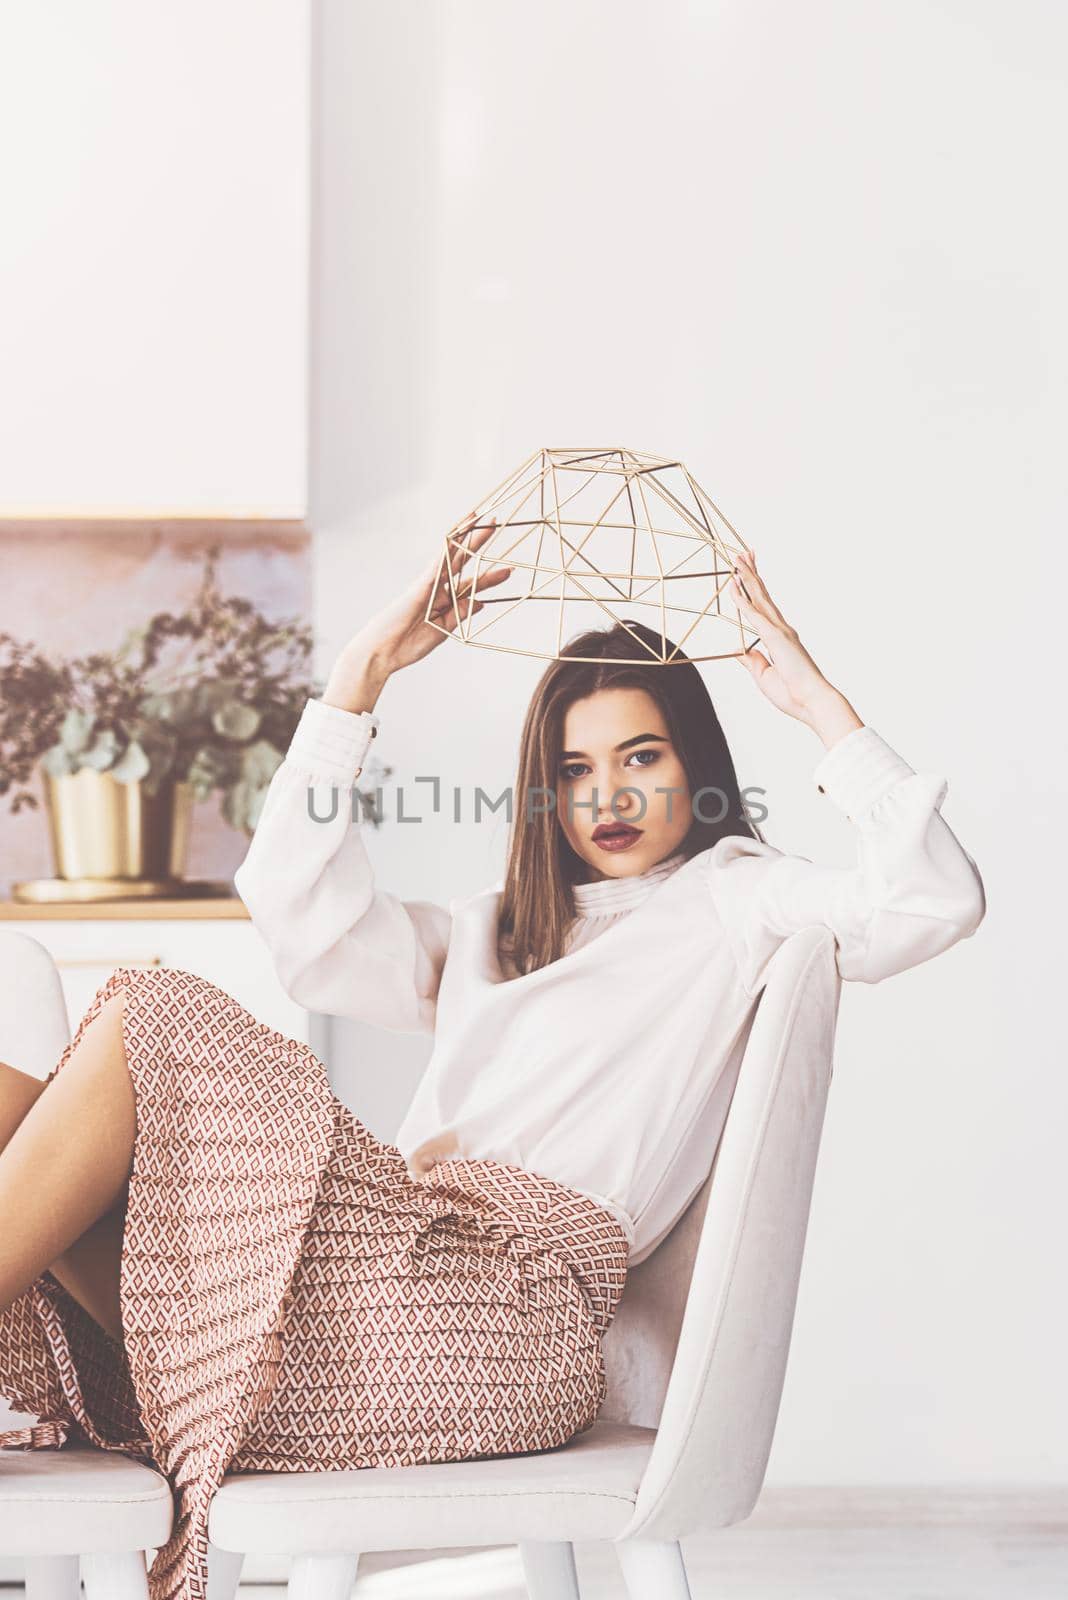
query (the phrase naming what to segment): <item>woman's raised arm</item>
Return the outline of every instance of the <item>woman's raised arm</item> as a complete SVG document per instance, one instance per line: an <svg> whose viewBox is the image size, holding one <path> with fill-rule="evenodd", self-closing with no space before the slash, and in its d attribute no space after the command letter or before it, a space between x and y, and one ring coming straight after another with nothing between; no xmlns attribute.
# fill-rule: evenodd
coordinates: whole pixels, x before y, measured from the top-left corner
<svg viewBox="0 0 1068 1600"><path fill-rule="evenodd" d="M234 876L235 886L269 950L281 985L292 999L314 1011L355 1018L399 1032L433 1032L438 985L448 946L451 918L449 910L428 901L404 901L378 887L363 837L365 823L358 807L352 820L351 792L379 719L367 712L351 713L314 698L307 702L285 758L273 776L248 853Z"/></svg>
<svg viewBox="0 0 1068 1600"><path fill-rule="evenodd" d="M362 835L366 825L357 806L354 820L351 793L379 724L373 706L392 673L423 658L446 636L426 621L427 609L450 632L462 606L470 606L470 584L434 566L363 627L339 655L321 698L308 700L285 757L272 778L250 847L233 880L269 950L285 992L310 1009L371 1022L395 1031L434 1031L439 982L450 942L451 910L428 901L402 900L377 886ZM493 524L465 529L467 552L474 553L493 532ZM504 580L509 567L480 576L479 589Z"/></svg>
<svg viewBox="0 0 1068 1600"><path fill-rule="evenodd" d="M977 866L940 814L948 783L939 773L915 771L874 729L863 723L848 700L826 679L771 597L750 553L740 557L730 589L741 613L759 632L767 654L754 650L739 658L770 703L813 729L827 747L814 772L818 786L855 823L858 839L857 865L849 870L827 867L742 835L723 838L707 853L706 872L717 909L732 944L744 985L752 992L762 983L767 964L783 939L804 926L821 923L835 933L837 966L843 978L872 983L929 959L976 930L986 911L985 889Z"/></svg>
<svg viewBox="0 0 1068 1600"><path fill-rule="evenodd" d="M763 983L768 963L784 939L805 925L822 924L835 934L837 968L844 979L873 983L928 960L976 931L986 912L985 890L978 868L939 813L948 785L938 773L914 771L871 726L860 725L835 742L815 767L817 786L855 823L858 861L853 868L832 868L744 836L722 838L708 853L706 871L716 907L737 959L743 984L751 994Z"/></svg>

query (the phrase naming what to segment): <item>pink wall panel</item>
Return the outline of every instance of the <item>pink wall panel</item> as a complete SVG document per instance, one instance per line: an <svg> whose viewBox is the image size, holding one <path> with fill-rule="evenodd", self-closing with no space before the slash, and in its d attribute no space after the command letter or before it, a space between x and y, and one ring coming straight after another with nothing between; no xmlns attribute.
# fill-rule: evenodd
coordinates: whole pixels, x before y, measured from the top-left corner
<svg viewBox="0 0 1068 1600"><path fill-rule="evenodd" d="M67 656L117 649L126 631L161 610L179 611L199 590L207 548L222 544L217 573L221 591L250 599L271 618L311 617L311 536L296 524L99 524L8 524L0 526L0 628L46 653ZM11 814L6 796L0 799L0 898L7 898L13 882L53 873L40 781L33 786L41 801L40 809ZM242 858L248 842L218 814L218 795L197 807L187 870L189 877L229 878Z"/></svg>

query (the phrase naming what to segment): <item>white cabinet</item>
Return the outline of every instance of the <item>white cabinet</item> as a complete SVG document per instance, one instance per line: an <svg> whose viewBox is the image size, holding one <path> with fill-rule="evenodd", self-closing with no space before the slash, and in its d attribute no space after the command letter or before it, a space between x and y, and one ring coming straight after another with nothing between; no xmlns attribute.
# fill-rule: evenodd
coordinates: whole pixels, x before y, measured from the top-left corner
<svg viewBox="0 0 1068 1600"><path fill-rule="evenodd" d="M304 518L306 499L308 241L311 7L298 1L228 0L224 5L132 5L127 0L61 1L55 6L3 6L4 79L0 105L0 148L20 153L3 167L4 291L0 312L5 381L0 386L0 436L4 443L3 509L7 517L60 518Z"/></svg>

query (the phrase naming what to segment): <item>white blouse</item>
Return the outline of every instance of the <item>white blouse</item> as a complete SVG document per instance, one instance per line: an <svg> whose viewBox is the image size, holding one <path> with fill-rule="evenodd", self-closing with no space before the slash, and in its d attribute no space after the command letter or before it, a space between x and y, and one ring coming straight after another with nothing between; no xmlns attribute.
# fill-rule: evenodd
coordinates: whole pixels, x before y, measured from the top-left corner
<svg viewBox="0 0 1068 1600"><path fill-rule="evenodd" d="M307 702L285 758L273 776L250 848L233 880L291 998L313 1010L434 1036L433 1052L394 1142L407 1162L422 1142L447 1132L462 1156L496 1158L590 1194L620 1219L634 1265L653 1249L706 1177L723 1127L748 1029L768 962L784 939L803 926L820 923L832 929L842 979L873 983L929 959L976 931L986 912L985 890L977 867L940 814L948 782L934 772L915 772L869 725L852 730L824 752L814 771L817 785L856 825L857 861L852 869L823 866L750 837L729 836L687 860L678 852L640 875L575 885L576 917L564 955L541 969L517 976L497 944L497 910L504 881L444 905L396 897L377 884L363 838L367 824L348 798L380 719L311 700Z"/></svg>

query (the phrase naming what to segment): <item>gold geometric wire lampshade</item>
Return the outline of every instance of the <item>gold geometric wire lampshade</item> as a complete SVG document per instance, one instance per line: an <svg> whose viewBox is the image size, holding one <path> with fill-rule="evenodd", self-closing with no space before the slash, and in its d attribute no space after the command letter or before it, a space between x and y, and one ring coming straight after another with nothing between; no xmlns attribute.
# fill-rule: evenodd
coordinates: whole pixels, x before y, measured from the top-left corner
<svg viewBox="0 0 1068 1600"><path fill-rule="evenodd" d="M682 651L689 660L714 660L744 653L760 637L741 617L726 590L738 552L749 549L681 461L623 448L545 448L537 450L449 531L446 538L426 620L443 632L473 646L555 660L576 632L639 620L659 635L659 650L633 634L650 661L669 666ZM443 581L452 601L455 629L444 628L429 615ZM493 535L473 553L467 547L475 527L494 517L498 520ZM480 577L494 567L512 567L507 580L479 590ZM466 599L457 590L471 583ZM472 615L475 601L484 608Z"/></svg>

